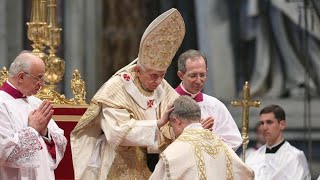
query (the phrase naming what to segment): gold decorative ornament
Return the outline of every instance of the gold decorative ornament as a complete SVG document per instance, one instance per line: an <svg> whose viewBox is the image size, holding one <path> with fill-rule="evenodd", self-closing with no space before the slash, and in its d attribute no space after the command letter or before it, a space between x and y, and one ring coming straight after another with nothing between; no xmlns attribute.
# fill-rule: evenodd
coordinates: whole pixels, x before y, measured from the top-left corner
<svg viewBox="0 0 320 180"><path fill-rule="evenodd" d="M8 79L8 69L7 71L6 67L3 67L1 71L0 72L0 86L2 86L4 82Z"/></svg>
<svg viewBox="0 0 320 180"><path fill-rule="evenodd" d="M31 45L33 49L32 53L36 55L42 59L45 63L47 60L47 55L43 52L45 47L43 45L46 40L48 35L47 26L45 19L46 15L45 6L46 1L44 0L33 0L32 3L32 7L31 18L30 22L27 22L28 28L27 34L28 38L34 43Z"/></svg>
<svg viewBox="0 0 320 180"><path fill-rule="evenodd" d="M58 27L56 17L56 0L49 0L48 7L48 20L47 24L48 34L45 44L49 47L49 54L48 59L46 63L46 70L45 77L47 82L49 83L48 88L55 90L56 88L56 84L61 81L61 80L64 75L65 66L65 62L63 60L56 56L56 48L60 45L61 41L61 38L60 33L62 29Z"/></svg>
<svg viewBox="0 0 320 180"><path fill-rule="evenodd" d="M85 88L85 84L84 80L81 79L81 76L78 70L76 69L73 74L73 79L71 81L71 88L73 92L75 98L71 100L73 100L76 104L86 104L85 99L86 93Z"/></svg>
<svg viewBox="0 0 320 180"><path fill-rule="evenodd" d="M177 9L172 8L159 16L153 21L150 24L145 31L141 39L138 57L138 62L146 68L159 71L166 71L181 44L185 34L185 26L184 21L181 15Z"/></svg>
<svg viewBox="0 0 320 180"><path fill-rule="evenodd" d="M32 5L31 20L27 23L28 27L28 37L33 43L32 45L33 49L32 53L36 55L41 58L44 62L46 67L46 72L44 76L46 81L46 85L38 92L36 96L41 99L50 101L56 104L68 104L75 105L86 104L85 99L86 92L85 89L85 85L78 70L75 70L71 83L72 91L73 89L74 98L70 99L66 99L65 96L60 94L56 91L57 83L59 83L64 75L65 67L65 62L60 58L56 56L56 50L61 42L61 36L60 34L62 30L58 25L56 12L57 2L56 0L33 0ZM44 45L48 46L49 57L44 52L45 46ZM48 19L47 16L47 7L48 9Z"/></svg>
<svg viewBox="0 0 320 180"><path fill-rule="evenodd" d="M250 87L248 81L246 81L243 87L243 99L241 100L235 100L231 102L232 105L236 107L242 107L242 126L241 133L243 142L242 143L243 152L242 153L242 159L244 163L245 161L245 155L248 143L249 143L248 131L249 125L249 108L252 107L259 107L261 103L260 102L259 100L255 100L251 101L250 98Z"/></svg>
<svg viewBox="0 0 320 180"><path fill-rule="evenodd" d="M85 83L83 79L81 79L81 76L78 70L76 69L73 74L73 78L71 81L71 87L73 91L73 94L75 98L73 98L69 100L62 94L62 95L57 92L56 91L49 88L47 87L49 86L44 86L35 96L43 100L47 100L54 103L55 104L61 104L80 105L84 105L86 104L85 100L86 92L85 87Z"/></svg>

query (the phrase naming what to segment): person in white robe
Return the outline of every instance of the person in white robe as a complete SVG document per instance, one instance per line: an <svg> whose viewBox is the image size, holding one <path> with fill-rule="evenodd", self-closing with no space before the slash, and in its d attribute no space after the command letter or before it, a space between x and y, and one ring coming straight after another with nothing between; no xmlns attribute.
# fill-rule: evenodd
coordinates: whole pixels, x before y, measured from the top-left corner
<svg viewBox="0 0 320 180"><path fill-rule="evenodd" d="M247 148L246 151L245 155L245 159L247 159L250 154L256 151L266 143L266 141L263 135L263 128L260 122L258 122L255 127L255 133L256 143L252 146ZM242 153L238 156L242 157L243 154Z"/></svg>
<svg viewBox="0 0 320 180"><path fill-rule="evenodd" d="M252 168L255 172L256 180L289 180L293 179L298 180L307 180L311 179L311 177L306 157L302 151L292 146L289 142L285 141L283 136L283 132L286 126L285 112L281 106L271 104L263 108L260 112L260 117L259 117L261 125L263 128L263 134L266 140L266 145L262 146L256 151L250 154L246 160L246 164Z"/></svg>
<svg viewBox="0 0 320 180"><path fill-rule="evenodd" d="M223 140L227 144L233 149L236 150L242 144L242 140L241 135L237 126L233 118L228 110L224 104L216 98L208 95L201 92L203 90L206 80L208 70L207 65L207 60L205 55L199 51L191 49L183 53L179 56L178 63L178 70L177 74L182 81L176 90L180 95L188 95L192 97L199 105L201 109L202 119L206 119L210 118L214 119L213 132Z"/></svg>
<svg viewBox="0 0 320 180"><path fill-rule="evenodd" d="M137 179L141 180L150 178L151 173L147 166L147 153L157 153L174 139L174 135L169 126L165 125L168 120L161 118L170 103L179 96L169 84L164 79L166 71L182 42L185 32L185 26L181 14L175 9L170 9L159 16L148 26L141 39L138 57L133 63L121 69L102 86L94 96L87 111L84 114L71 134L71 144L73 163L75 174L75 179Z"/></svg>
<svg viewBox="0 0 320 180"><path fill-rule="evenodd" d="M11 65L9 71L9 76L7 80L0 89L0 180L55 180L54 171L63 157L67 143L64 133L51 118L53 114L53 108L50 102L42 101L34 96L37 92L44 84L45 64L40 58L25 50L19 54Z"/></svg>
<svg viewBox="0 0 320 180"><path fill-rule="evenodd" d="M234 151L217 136L209 130L204 129L200 123L201 115L201 111L199 105L189 96L181 96L174 101L173 108L168 118L177 139L171 144L160 154L161 158L156 166L155 170L149 180L165 180L170 179L175 180L179 179L190 180L220 179L218 180L243 179L249 180L254 178L254 173L249 167L244 164Z"/></svg>

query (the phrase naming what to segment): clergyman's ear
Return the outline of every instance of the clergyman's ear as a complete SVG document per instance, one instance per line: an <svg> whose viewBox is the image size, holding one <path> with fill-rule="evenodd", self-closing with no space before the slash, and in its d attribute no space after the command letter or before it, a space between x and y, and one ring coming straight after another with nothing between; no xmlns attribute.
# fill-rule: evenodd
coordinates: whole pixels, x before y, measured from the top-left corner
<svg viewBox="0 0 320 180"><path fill-rule="evenodd" d="M280 123L280 129L283 130L285 129L286 125L286 121L285 120L281 120Z"/></svg>
<svg viewBox="0 0 320 180"><path fill-rule="evenodd" d="M177 74L181 81L183 81L183 75L185 74L180 71L178 71Z"/></svg>
<svg viewBox="0 0 320 180"><path fill-rule="evenodd" d="M19 72L16 76L18 79L18 81L23 80L25 76L25 73L21 71L22 72Z"/></svg>

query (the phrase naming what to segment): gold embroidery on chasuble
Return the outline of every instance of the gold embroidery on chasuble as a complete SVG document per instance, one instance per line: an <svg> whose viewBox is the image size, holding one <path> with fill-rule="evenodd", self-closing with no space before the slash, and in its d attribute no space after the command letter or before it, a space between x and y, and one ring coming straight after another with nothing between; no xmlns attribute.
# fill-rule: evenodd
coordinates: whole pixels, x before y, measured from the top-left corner
<svg viewBox="0 0 320 180"><path fill-rule="evenodd" d="M200 180L207 179L205 164L203 153L206 153L213 157L215 156L223 150L226 156L225 160L226 162L226 174L227 180L232 180L233 178L232 165L231 156L229 153L227 148L223 145L221 140L217 139L218 138L214 136L211 131L207 130L197 129L186 129L178 138L176 141L179 141L188 143L192 145L195 156L195 160L197 164L198 172L198 176ZM212 145L213 140L215 143Z"/></svg>
<svg viewBox="0 0 320 180"><path fill-rule="evenodd" d="M127 129L125 134L120 141L115 150L116 154L113 162L112 163L107 176L107 179L118 180L137 179L141 180L148 179L151 175L151 173L147 166L147 156L146 158L147 151L147 147L123 146L119 145L123 140L130 132L135 125L133 122L132 126ZM101 102L109 106L110 107L114 107L120 109L125 109L129 112L130 119L135 119L137 120L142 119L146 119L145 113L145 109L140 106L132 95L130 95L124 87L126 83L132 83L132 75L127 72L121 74L112 78L116 79L113 84L115 86L104 92L108 93L108 98L101 98ZM139 89L140 94L145 95L143 94ZM158 117L154 117L155 119ZM121 121L121 119L118 120Z"/></svg>
<svg viewBox="0 0 320 180"><path fill-rule="evenodd" d="M149 170L147 166L146 149L147 148L131 147L119 147L116 152L117 154L110 168L107 178L109 180L132 180L136 179L139 180L143 180L147 179L151 176L151 172Z"/></svg>
<svg viewBox="0 0 320 180"><path fill-rule="evenodd" d="M165 168L167 176L167 180L171 180L170 172L169 168L170 170L169 163L169 162L166 156L162 153L160 155L162 159L165 163L163 164L165 164Z"/></svg>

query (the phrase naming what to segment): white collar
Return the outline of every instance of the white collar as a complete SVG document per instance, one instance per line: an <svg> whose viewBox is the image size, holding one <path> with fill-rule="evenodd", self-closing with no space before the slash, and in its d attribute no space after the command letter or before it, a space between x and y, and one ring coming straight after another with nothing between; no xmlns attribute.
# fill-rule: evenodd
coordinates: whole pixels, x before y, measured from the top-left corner
<svg viewBox="0 0 320 180"><path fill-rule="evenodd" d="M189 92L184 88L183 83L182 81L180 85L182 89L182 90L189 94L192 98L194 98L200 93L194 94Z"/></svg>

